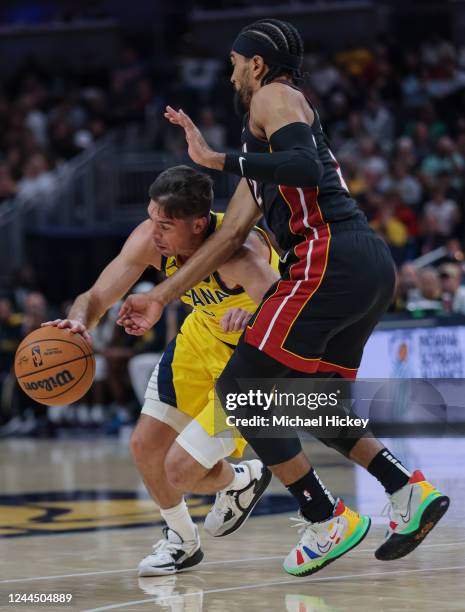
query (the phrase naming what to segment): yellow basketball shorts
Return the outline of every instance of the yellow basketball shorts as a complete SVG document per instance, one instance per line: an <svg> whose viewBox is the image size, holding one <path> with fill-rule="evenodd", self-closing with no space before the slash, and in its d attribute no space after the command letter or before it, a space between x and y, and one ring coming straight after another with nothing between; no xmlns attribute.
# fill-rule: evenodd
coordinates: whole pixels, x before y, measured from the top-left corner
<svg viewBox="0 0 465 612"><path fill-rule="evenodd" d="M188 315L176 337L171 341L153 372L148 385L142 412L166 423L180 433L176 441L205 467L211 467L223 456L241 457L247 442L242 438L237 430L227 426L223 409L215 399L214 384L232 355L234 347L223 342L215 337L195 312Z"/></svg>

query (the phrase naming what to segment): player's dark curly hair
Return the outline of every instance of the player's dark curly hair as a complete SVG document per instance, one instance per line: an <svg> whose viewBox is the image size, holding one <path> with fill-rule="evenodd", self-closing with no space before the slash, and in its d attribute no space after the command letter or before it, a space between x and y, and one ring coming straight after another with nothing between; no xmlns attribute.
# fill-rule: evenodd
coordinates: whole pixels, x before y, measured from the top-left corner
<svg viewBox="0 0 465 612"><path fill-rule="evenodd" d="M191 167L184 165L179 165L168 169L160 173L149 189L149 197L158 202L168 216L174 218L185 218L209 215L213 199L213 181L210 176Z"/></svg>
<svg viewBox="0 0 465 612"><path fill-rule="evenodd" d="M249 25L242 29L241 34L246 32L249 36L269 45L273 49L286 52L303 59L304 47L302 39L297 29L291 24L285 21L270 18L257 21ZM293 82L297 83L302 81L303 77L300 70L291 70L288 68L277 65L271 65L267 73L262 80L262 86L281 76L291 76Z"/></svg>

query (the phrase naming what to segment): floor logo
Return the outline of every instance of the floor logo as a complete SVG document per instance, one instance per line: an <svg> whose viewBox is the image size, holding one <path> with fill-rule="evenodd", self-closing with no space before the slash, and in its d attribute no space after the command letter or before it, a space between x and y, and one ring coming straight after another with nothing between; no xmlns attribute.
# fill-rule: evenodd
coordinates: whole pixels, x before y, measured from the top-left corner
<svg viewBox="0 0 465 612"><path fill-rule="evenodd" d="M92 490L86 491L18 494L14 495L0 495L0 538L64 533L83 532L106 529L118 529L161 525L163 521L159 512L152 500L147 497L142 497L135 491ZM264 497L254 511L254 516L283 513L295 510L293 499L287 495L275 495L271 494ZM191 496L188 500L189 509L194 521L203 521L214 502L214 496Z"/></svg>

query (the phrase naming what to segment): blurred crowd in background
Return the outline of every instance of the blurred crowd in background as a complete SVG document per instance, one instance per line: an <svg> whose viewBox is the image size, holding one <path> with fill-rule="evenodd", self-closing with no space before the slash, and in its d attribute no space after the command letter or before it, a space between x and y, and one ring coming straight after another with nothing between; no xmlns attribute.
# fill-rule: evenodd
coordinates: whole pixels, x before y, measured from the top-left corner
<svg viewBox="0 0 465 612"><path fill-rule="evenodd" d="M397 293L390 309L395 313L465 314L464 258L465 214L465 51L440 38L432 38L407 50L392 40L380 42L372 48L352 46L331 55L312 49L305 55L303 89L318 110L349 189L375 229L387 242L399 269ZM184 155L186 148L183 132L163 120L163 107L168 103L189 112L214 150L238 149L240 120L232 112L232 88L229 82L230 68L224 58L212 58L188 48L161 65L145 59L134 47L124 47L113 70L101 72L85 66L73 74L53 74L30 62L0 90L0 205L20 194L39 193L45 196L53 186L53 171L110 132L130 125L143 136L144 147ZM131 359L150 354L149 369L175 332L186 312L175 304L148 338L138 339L124 335L115 323L115 311L110 312L93 335L98 359L96 383L87 397L71 411L33 407L14 385L10 370L16 348L21 339L44 320L65 316L69 304L49 304L36 281L33 267L25 266L0 296L0 380L2 404L0 436L40 430L48 434L55 428L78 425L113 432L136 416L141 400L140 382L131 379ZM439 249L439 257L430 258L434 265L425 265L429 255Z"/></svg>
<svg viewBox="0 0 465 612"><path fill-rule="evenodd" d="M441 39L433 39L406 51L392 43L380 43L372 49L353 47L329 56L316 51L307 53L303 69L308 73L301 86L318 109L349 188L375 229L386 238L398 265L439 247L461 242L464 233L465 111L465 48L459 49ZM229 80L230 68L222 58L202 57L192 49L163 62L163 67L146 60L132 47L124 47L114 69L107 72L87 67L73 74L51 74L31 61L0 90L0 203L19 194L46 193L53 183L53 170L117 127L135 126L144 136L144 144L154 150L183 154L186 149L183 131L163 120L163 109L167 103L181 107L192 115L210 145L216 150L237 149L239 138L239 121L232 111L232 89Z"/></svg>

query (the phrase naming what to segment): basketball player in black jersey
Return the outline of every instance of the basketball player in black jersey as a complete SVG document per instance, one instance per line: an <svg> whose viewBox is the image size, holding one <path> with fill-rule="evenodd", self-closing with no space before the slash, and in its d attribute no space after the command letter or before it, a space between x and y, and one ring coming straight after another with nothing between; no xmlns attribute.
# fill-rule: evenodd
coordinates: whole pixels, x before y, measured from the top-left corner
<svg viewBox="0 0 465 612"><path fill-rule="evenodd" d="M140 334L156 322L165 304L175 299L223 263L244 240L253 224L262 214L282 250L281 279L271 287L245 331L234 354L217 383L217 391L224 406L227 395L247 391L237 380L301 376L355 379L367 339L392 299L396 272L386 244L370 229L365 217L351 197L321 125L317 111L299 88L303 46L299 33L290 23L268 18L245 27L233 43L231 54L233 70L231 81L246 112L242 132L242 153L226 154L211 150L187 114L167 107L166 118L184 129L192 161L207 167L238 174L242 179L229 205L222 226L176 274L144 296L130 296L121 309L128 333ZM303 453L298 436L282 438L259 438L251 427L239 427L257 454L296 498L300 508L301 539L284 561L284 569L295 576L304 576L315 572L356 546L366 535L371 522L332 497ZM364 467L383 484L390 501L390 522L386 539L376 551L376 558L385 560L403 557L415 548L446 511L450 500L427 482L419 470L411 473L378 440L364 436L361 430L347 428L324 442ZM240 515L240 507L226 492L218 502L219 521L226 508Z"/></svg>

